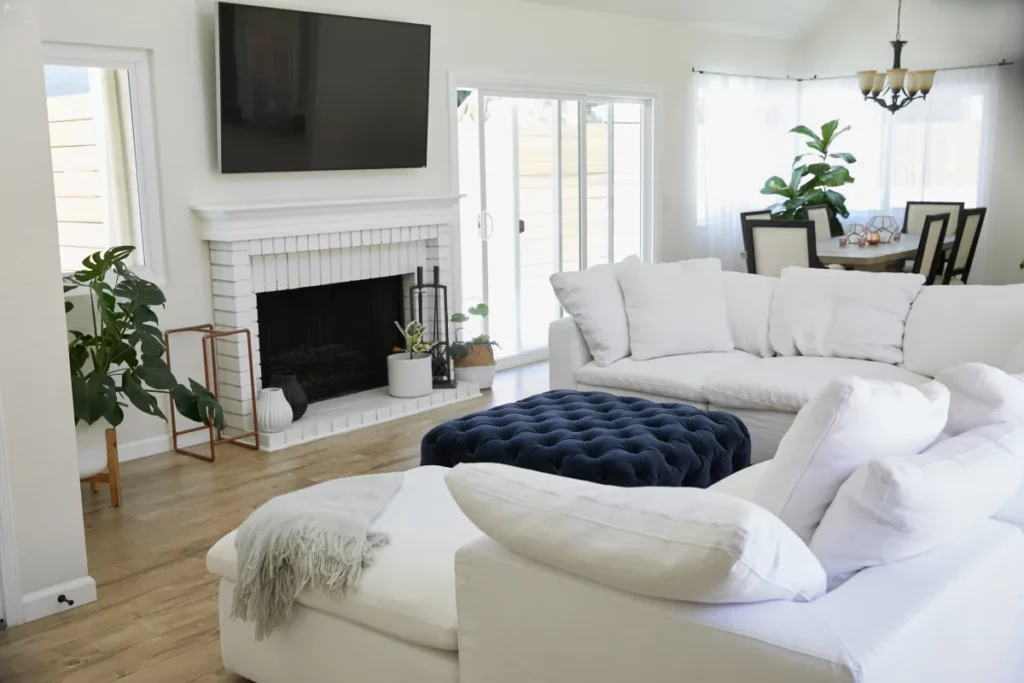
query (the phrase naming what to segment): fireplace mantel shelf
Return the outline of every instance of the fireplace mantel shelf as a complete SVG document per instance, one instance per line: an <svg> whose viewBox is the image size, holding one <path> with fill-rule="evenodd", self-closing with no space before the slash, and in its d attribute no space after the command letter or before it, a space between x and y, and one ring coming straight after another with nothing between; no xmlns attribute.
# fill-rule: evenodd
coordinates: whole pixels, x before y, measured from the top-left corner
<svg viewBox="0 0 1024 683"><path fill-rule="evenodd" d="M228 205L216 205L193 208L202 225L202 239L215 242L233 242L317 234L403 227L414 225L450 224L461 195L428 197L389 197L353 200L317 200L270 202Z"/></svg>

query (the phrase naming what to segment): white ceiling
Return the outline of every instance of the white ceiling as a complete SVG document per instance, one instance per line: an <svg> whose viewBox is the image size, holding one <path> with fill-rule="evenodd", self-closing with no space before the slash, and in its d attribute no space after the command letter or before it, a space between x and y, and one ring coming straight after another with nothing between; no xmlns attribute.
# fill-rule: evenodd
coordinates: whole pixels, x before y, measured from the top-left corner
<svg viewBox="0 0 1024 683"><path fill-rule="evenodd" d="M600 11L699 24L724 31L786 39L796 38L817 25L844 0L526 0L532 2L595 11Z"/></svg>

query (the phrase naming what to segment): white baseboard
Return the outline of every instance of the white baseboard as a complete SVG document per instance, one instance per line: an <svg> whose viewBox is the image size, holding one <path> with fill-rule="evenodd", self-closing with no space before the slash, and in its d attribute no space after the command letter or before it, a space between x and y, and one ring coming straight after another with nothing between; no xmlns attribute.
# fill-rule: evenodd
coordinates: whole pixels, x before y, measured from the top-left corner
<svg viewBox="0 0 1024 683"><path fill-rule="evenodd" d="M126 462L167 452L172 450L172 440L169 433L128 442L119 441L118 448L119 462ZM208 442L208 434L205 430L179 436L179 447L191 447ZM85 462L106 462L105 444L100 444L83 454Z"/></svg>
<svg viewBox="0 0 1024 683"><path fill-rule="evenodd" d="M97 594L95 581L89 575L71 581L48 587L44 589L27 594L22 599L23 617L25 622L33 621L86 604L96 601ZM69 606L68 602L58 602L58 598L62 595L74 604Z"/></svg>

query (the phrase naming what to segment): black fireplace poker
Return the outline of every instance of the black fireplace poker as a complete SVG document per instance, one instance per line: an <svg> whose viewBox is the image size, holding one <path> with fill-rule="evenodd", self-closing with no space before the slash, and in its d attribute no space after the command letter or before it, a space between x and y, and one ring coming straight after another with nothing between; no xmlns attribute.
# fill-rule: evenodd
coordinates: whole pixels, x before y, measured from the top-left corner
<svg viewBox="0 0 1024 683"><path fill-rule="evenodd" d="M411 319L425 323L424 295L429 292L433 292L433 314L426 342L436 342L431 351L433 383L434 388L453 388L457 385L453 378L451 362L448 357L448 350L450 346L449 325L448 290L447 286L440 284L440 266L433 266L433 284L425 284L423 266L416 269L416 284L410 288L410 309Z"/></svg>

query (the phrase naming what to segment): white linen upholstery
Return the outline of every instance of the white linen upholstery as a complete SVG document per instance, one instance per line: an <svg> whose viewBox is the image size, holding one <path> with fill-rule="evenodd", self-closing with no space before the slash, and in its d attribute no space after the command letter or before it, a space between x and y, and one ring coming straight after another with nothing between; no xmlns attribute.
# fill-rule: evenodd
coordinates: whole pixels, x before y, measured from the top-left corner
<svg viewBox="0 0 1024 683"><path fill-rule="evenodd" d="M727 410L735 408L797 412L830 381L845 376L858 376L871 379L898 381L913 385L925 383L929 379L896 366L862 360L790 356L761 359L754 364L722 369L715 372L706 380L704 391L710 402Z"/></svg>
<svg viewBox="0 0 1024 683"><path fill-rule="evenodd" d="M735 348L762 357L770 357L774 355L769 336L769 323L772 302L779 278L753 274L723 271L722 275L731 336Z"/></svg>
<svg viewBox="0 0 1024 683"><path fill-rule="evenodd" d="M767 471L769 463L763 462L748 467L732 474L710 486L708 490L714 491L736 497L747 501L754 502L757 487Z"/></svg>
<svg viewBox="0 0 1024 683"><path fill-rule="evenodd" d="M580 329L570 315L551 322L549 329L549 389L576 389L576 374L578 370L594 360Z"/></svg>
<svg viewBox="0 0 1024 683"><path fill-rule="evenodd" d="M1024 537L1009 525L985 521L972 532L936 550L907 561L863 571L841 587L810 603L782 601L752 605L702 605L652 599L631 595L540 564L509 551L490 539L479 539L458 552L456 564L462 645L459 655L461 683L514 683L558 681L672 683L683 681L726 683L951 683L1010 681L1008 658L1020 648L1014 628L1020 606Z"/></svg>
<svg viewBox="0 0 1024 683"><path fill-rule="evenodd" d="M459 654L454 650L430 648L410 643L337 616L298 603L293 606L293 616L288 625L276 631L268 638L259 642L255 640L253 624L230 618L234 582L222 578L219 591L220 645L225 669L258 683L336 683L340 680L379 683L459 683Z"/></svg>
<svg viewBox="0 0 1024 683"><path fill-rule="evenodd" d="M928 203L914 202L907 204L904 222L904 233L922 235L927 216L949 214L948 228L949 232L955 231L959 222L961 204L939 203Z"/></svg>
<svg viewBox="0 0 1024 683"><path fill-rule="evenodd" d="M758 363L758 357L739 351L730 351L721 353L705 353L677 355L642 361L631 357L623 359L607 367L601 367L594 363L589 363L576 373L576 379L579 384L617 390L622 389L663 397L667 400L676 399L693 402L706 403L707 397L704 391L704 383L711 374L726 368L740 369Z"/></svg>
<svg viewBox="0 0 1024 683"><path fill-rule="evenodd" d="M813 221L815 225L815 240L820 241L831 239L832 235L831 230L829 211L828 207L824 205L818 205L805 209L806 218Z"/></svg>
<svg viewBox="0 0 1024 683"><path fill-rule="evenodd" d="M796 412L782 412L764 409L750 409L727 407L712 403L707 406L707 410L727 412L742 420L747 427L751 437L751 463L759 463L769 460L775 456L780 442L785 434L790 428L795 418Z"/></svg>
<svg viewBox="0 0 1024 683"><path fill-rule="evenodd" d="M923 276L911 274L875 273L821 269L787 268L783 272L773 300L770 324L770 338L773 349L780 355L853 358L896 364L903 362L903 341L906 322L911 306L924 284Z"/></svg>
<svg viewBox="0 0 1024 683"><path fill-rule="evenodd" d="M921 453L881 458L862 466L840 488L812 538L810 546L825 566L830 578L841 579L864 568L892 563L929 551L966 533L974 525L996 513L1012 498L1024 480L1024 430L1009 424L995 424L978 428L939 442Z"/></svg>
<svg viewBox="0 0 1024 683"><path fill-rule="evenodd" d="M637 360L646 360L670 355L729 351L734 348L729 329L720 261L716 259L701 259L676 263L661 263L619 270L618 278L625 304L631 356Z"/></svg>
<svg viewBox="0 0 1024 683"><path fill-rule="evenodd" d="M378 551L376 562L366 570L359 590L340 602L307 590L299 595L298 603L390 635L407 642L443 650L457 650L458 634L454 587L451 581L451 567L456 549L481 534L462 513L449 494L443 478L448 468L429 466L406 471L402 486L383 513L374 521L371 530L387 532L391 537L391 543ZM233 531L219 541L208 553L207 562L209 571L233 582L238 576Z"/></svg>
<svg viewBox="0 0 1024 683"><path fill-rule="evenodd" d="M970 362L979 362L1009 370L1024 370L1007 366L1012 361L1011 354L1024 337L1024 284L997 286L968 285L957 287L926 287L916 299L907 321L904 345L904 365L908 370L933 377L944 369Z"/></svg>
<svg viewBox="0 0 1024 683"><path fill-rule="evenodd" d="M564 272L551 275L550 280L556 296L565 311L575 319L596 362L605 366L630 354L629 332L623 298L617 277L618 272L642 265L637 256L631 256L619 263L598 265L581 272Z"/></svg>
<svg viewBox="0 0 1024 683"><path fill-rule="evenodd" d="M955 435L982 426L1003 422L1024 426L1024 380L996 368L979 363L970 363L943 370L935 378L950 390L950 408L945 433Z"/></svg>
<svg viewBox="0 0 1024 683"><path fill-rule="evenodd" d="M832 381L800 411L765 474L756 493L755 502L780 518L804 541L808 543L843 482L870 459L905 453L917 453L933 442L945 425L949 404L949 391L943 386L933 381L916 388L902 383L847 377Z"/></svg>
<svg viewBox="0 0 1024 683"><path fill-rule="evenodd" d="M751 228L753 252L757 275L776 277L787 267L810 267L807 231L792 227L756 226Z"/></svg>
<svg viewBox="0 0 1024 683"><path fill-rule="evenodd" d="M634 594L704 603L746 603L777 600L811 601L825 593L825 573L803 542L778 519L753 503L703 489L654 487L628 488L602 485L494 463L457 465L446 477L450 492L467 517L488 536L525 557Z"/></svg>

